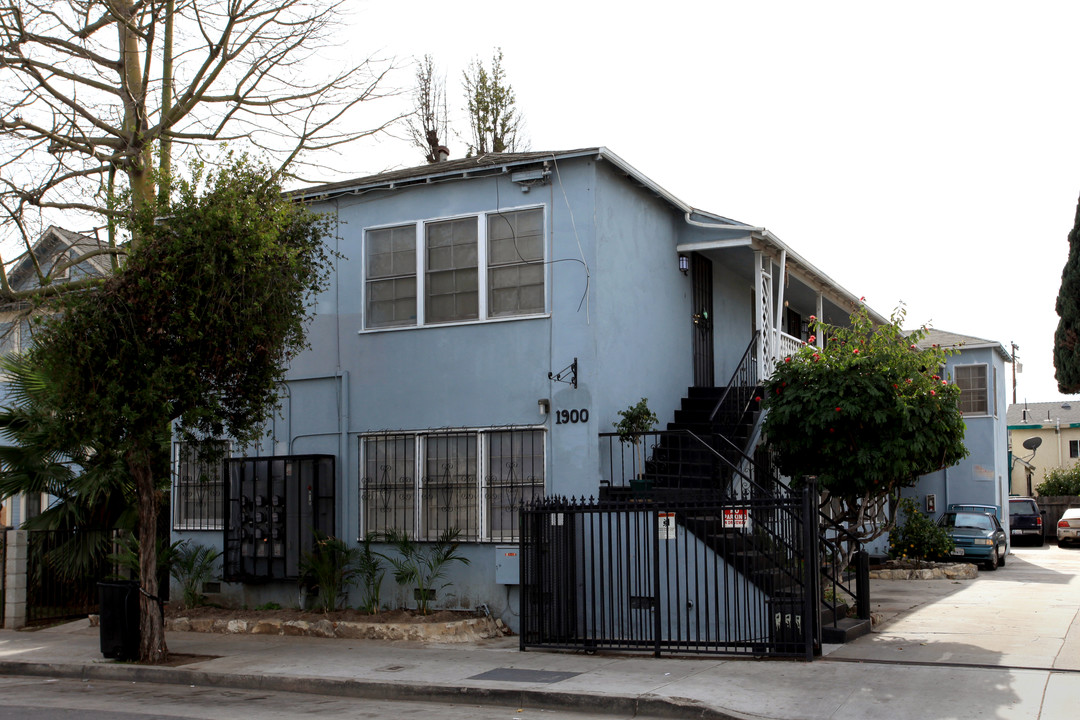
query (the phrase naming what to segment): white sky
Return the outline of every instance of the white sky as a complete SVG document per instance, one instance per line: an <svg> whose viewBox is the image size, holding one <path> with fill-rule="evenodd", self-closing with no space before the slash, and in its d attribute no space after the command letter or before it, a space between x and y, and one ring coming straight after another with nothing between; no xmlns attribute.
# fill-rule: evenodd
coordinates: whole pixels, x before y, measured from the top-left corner
<svg viewBox="0 0 1080 720"><path fill-rule="evenodd" d="M605 145L679 198L700 208L770 229L802 256L886 316L902 300L908 307L908 327L927 322L940 329L1018 345L1023 372L1017 376L1019 402L1060 399L1053 376L1054 305L1080 188L1080 54L1075 36L1080 25L1080 2L909 1L905 3L732 1L639 3L550 0L540 3L352 0L349 53L395 55L401 64L430 52L446 74L451 107L461 105L460 73L475 55L487 60L499 45L533 151ZM422 155L402 140L355 148L343 161L350 176L421 163ZM413 69L407 66L392 79L403 90L412 84ZM451 140L452 158L464 155L465 143Z"/></svg>

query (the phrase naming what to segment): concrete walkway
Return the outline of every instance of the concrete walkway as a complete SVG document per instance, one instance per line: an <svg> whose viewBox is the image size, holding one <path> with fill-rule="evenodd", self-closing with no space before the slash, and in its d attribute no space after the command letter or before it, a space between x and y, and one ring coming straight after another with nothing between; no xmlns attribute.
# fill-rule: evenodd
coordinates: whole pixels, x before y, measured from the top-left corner
<svg viewBox="0 0 1080 720"><path fill-rule="evenodd" d="M0 673L304 692L386 699L426 700L660 717L821 719L1073 718L1080 691L1080 552L1048 547L1017 550L1004 569L965 581L873 581L873 609L886 620L875 632L845 646L828 646L824 658L812 662L519 652L515 637L462 646L276 636L168 633L170 652L210 657L176 667L146 667L101 659L97 630L84 621L37 632L0 631Z"/></svg>

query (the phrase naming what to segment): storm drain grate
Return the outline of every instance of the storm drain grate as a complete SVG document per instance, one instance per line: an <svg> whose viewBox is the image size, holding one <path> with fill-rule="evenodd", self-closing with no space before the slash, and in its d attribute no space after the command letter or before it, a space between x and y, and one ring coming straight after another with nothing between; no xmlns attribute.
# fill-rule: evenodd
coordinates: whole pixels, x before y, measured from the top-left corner
<svg viewBox="0 0 1080 720"><path fill-rule="evenodd" d="M469 679L530 683L556 683L576 676L581 673L569 672L525 669L515 668L498 668L470 677Z"/></svg>

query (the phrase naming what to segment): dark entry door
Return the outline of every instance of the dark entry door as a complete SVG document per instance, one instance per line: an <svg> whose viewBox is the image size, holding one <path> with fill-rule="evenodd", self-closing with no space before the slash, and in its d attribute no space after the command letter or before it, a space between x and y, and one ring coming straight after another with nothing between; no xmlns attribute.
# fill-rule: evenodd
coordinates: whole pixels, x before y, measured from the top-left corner
<svg viewBox="0 0 1080 720"><path fill-rule="evenodd" d="M694 326L693 339L694 385L698 387L711 387L715 385L714 376L713 337L712 326L713 314L712 299L713 295L712 280L712 261L695 252L691 257L693 317Z"/></svg>

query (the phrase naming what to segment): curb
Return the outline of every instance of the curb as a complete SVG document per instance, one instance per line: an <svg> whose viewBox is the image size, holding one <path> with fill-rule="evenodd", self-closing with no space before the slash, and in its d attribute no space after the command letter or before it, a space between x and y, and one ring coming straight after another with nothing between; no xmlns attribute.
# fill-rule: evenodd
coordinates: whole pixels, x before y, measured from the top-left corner
<svg viewBox="0 0 1080 720"><path fill-rule="evenodd" d="M0 661L0 675L70 678L84 680L140 682L177 685L187 685L244 690L287 692L379 700L446 703L506 706L664 718L696 718L702 720L748 720L752 717L710 707L692 699L649 695L595 695L586 693L504 688L457 687L434 684L407 683L315 677L220 673L179 668L110 664L91 664L83 665Z"/></svg>

